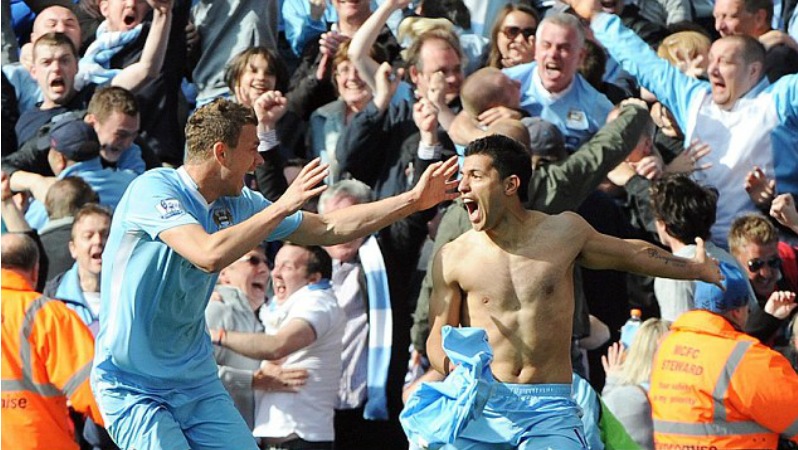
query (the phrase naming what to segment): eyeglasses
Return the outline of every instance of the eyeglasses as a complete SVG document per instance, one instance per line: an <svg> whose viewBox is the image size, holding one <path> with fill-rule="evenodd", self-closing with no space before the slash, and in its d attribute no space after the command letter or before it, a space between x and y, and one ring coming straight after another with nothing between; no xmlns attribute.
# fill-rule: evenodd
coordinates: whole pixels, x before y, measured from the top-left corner
<svg viewBox="0 0 798 450"><path fill-rule="evenodd" d="M766 261L756 258L752 259L747 262L748 269L752 272L756 272L763 268L766 263L770 268L775 269L781 268L782 262L779 256L775 256L770 259Z"/></svg>
<svg viewBox="0 0 798 450"><path fill-rule="evenodd" d="M250 265L255 266L259 266L260 264L264 264L268 266L268 260L257 255L251 255L247 256L244 256L237 261L242 262L248 262Z"/></svg>
<svg viewBox="0 0 798 450"><path fill-rule="evenodd" d="M523 34L524 38L528 39L536 34L536 28L523 28L515 26L506 26L502 28L502 32L508 39L513 40L520 34Z"/></svg>

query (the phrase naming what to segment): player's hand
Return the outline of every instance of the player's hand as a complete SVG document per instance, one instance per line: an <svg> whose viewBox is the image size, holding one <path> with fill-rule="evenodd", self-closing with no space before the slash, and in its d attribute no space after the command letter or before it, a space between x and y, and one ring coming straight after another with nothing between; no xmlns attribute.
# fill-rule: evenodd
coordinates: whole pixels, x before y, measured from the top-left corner
<svg viewBox="0 0 798 450"><path fill-rule="evenodd" d="M457 157L455 156L446 161L435 163L429 166L421 176L417 184L413 189L417 196L417 204L419 210L425 210L434 206L443 201L456 199L460 195L456 190L459 181L453 178L458 169L458 164Z"/></svg>
<svg viewBox="0 0 798 450"><path fill-rule="evenodd" d="M262 126L268 129L273 129L280 118L282 118L286 111L287 100L280 91L268 91L262 94L254 101L253 105L259 124L259 128Z"/></svg>
<svg viewBox="0 0 798 450"><path fill-rule="evenodd" d="M319 195L326 190L327 185L321 183L329 174L329 164L321 164L320 158L316 158L303 167L295 179L275 204L285 208L289 211L289 214L296 212L309 200Z"/></svg>
<svg viewBox="0 0 798 450"><path fill-rule="evenodd" d="M305 385L308 377L308 371L304 369L289 368L285 368L279 365L269 363L265 363L258 370L253 373L252 388L260 390L282 392L298 392L299 388Z"/></svg>
<svg viewBox="0 0 798 450"><path fill-rule="evenodd" d="M620 342L614 342L608 349L607 355L602 355L601 359L602 365L607 375L618 375L622 371L626 353L625 349Z"/></svg>
<svg viewBox="0 0 798 450"><path fill-rule="evenodd" d="M696 253L693 259L694 262L699 265L698 275L697 279L716 285L725 291L725 286L721 283L724 279L720 269L719 263L716 259L709 256L706 252L705 243L703 239L699 237L695 238L696 249Z"/></svg>

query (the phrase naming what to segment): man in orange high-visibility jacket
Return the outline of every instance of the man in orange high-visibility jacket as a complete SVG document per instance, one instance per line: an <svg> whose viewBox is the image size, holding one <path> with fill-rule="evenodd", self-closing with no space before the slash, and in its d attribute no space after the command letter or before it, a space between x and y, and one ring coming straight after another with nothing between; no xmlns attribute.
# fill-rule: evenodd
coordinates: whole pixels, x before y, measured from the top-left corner
<svg viewBox="0 0 798 450"><path fill-rule="evenodd" d="M696 310L684 313L672 324L672 331L663 341L655 358L649 394L652 406L655 445L657 449L776 449L779 435L798 443L798 376L784 357L741 331L748 314L749 298L748 281L738 268L721 262L726 290L701 282L697 283L694 297Z"/></svg>
<svg viewBox="0 0 798 450"><path fill-rule="evenodd" d="M49 299L34 291L38 270L38 250L34 241L26 235L9 233L0 237L2 275L2 449L78 449L71 428L66 402L75 410L89 416L101 425L102 420L90 388L88 377L94 353L93 337L90 331L77 315L60 301Z"/></svg>

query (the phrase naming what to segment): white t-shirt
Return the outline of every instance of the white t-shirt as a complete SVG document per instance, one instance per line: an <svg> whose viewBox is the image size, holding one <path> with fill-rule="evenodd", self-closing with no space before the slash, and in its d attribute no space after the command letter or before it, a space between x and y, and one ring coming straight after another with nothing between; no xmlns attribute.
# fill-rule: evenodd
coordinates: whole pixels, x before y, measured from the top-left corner
<svg viewBox="0 0 798 450"><path fill-rule="evenodd" d="M333 419L342 369L341 355L343 347L342 342L346 319L328 282L322 282L299 289L280 306L273 301L267 305L264 323L267 334L276 334L280 327L292 320L304 320L314 329L317 339L310 345L287 356L282 365L286 367L307 369L309 373L307 383L296 393L269 392L255 391L255 423L253 436L279 438L295 434L308 442L334 441Z"/></svg>

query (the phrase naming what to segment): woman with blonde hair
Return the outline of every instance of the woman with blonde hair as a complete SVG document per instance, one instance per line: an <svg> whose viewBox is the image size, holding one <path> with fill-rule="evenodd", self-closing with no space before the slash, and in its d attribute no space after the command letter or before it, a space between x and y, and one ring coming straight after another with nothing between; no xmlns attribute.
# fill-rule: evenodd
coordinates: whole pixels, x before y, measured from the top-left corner
<svg viewBox="0 0 798 450"><path fill-rule="evenodd" d="M709 60L708 59L709 49L711 45L710 39L704 34L694 31L682 31L670 35L663 40L657 49L657 53L659 57L669 62L687 75L697 78L705 76Z"/></svg>
<svg viewBox="0 0 798 450"><path fill-rule="evenodd" d="M644 321L635 335L627 353L619 342L609 347L608 356L602 356L602 361L607 377L605 386L602 392L602 397L606 405L623 425L637 444L646 449L654 449L651 405L647 396L654 357L663 337L668 333L670 322L655 318Z"/></svg>

